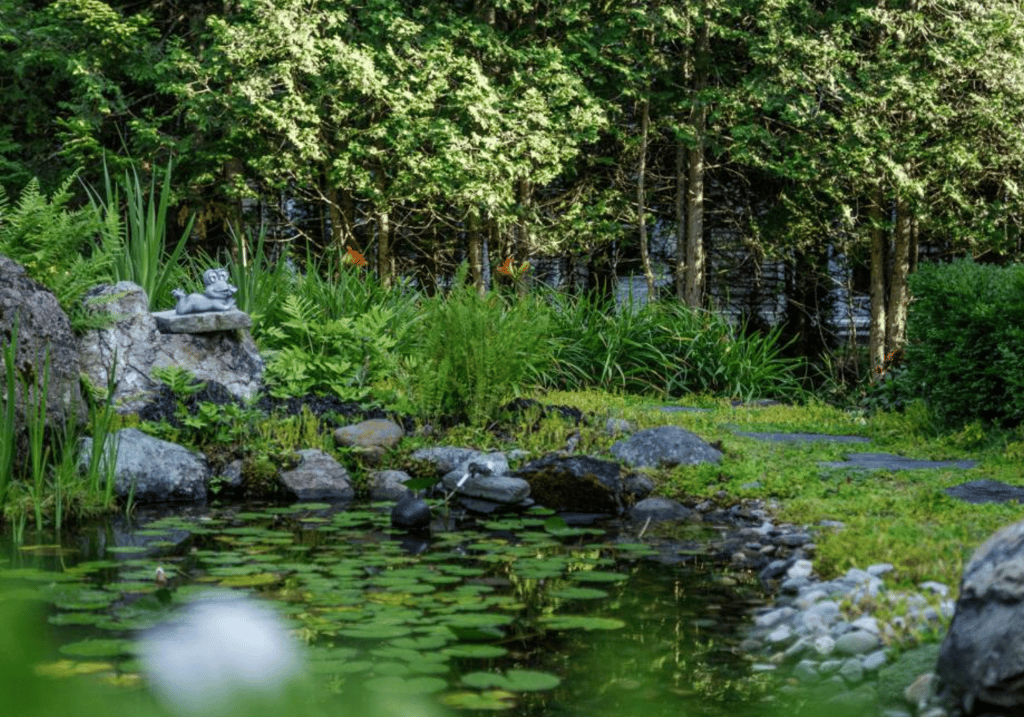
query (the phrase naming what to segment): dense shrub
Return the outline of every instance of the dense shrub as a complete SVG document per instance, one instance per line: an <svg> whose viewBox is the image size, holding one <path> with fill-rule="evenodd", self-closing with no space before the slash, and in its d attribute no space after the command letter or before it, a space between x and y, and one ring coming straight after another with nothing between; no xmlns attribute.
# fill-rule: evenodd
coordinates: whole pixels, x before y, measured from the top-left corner
<svg viewBox="0 0 1024 717"><path fill-rule="evenodd" d="M966 259L946 264L926 264L910 277L910 287L915 300L908 317L905 382L909 390L923 397L947 428L959 428L976 419L1004 426L1015 426L1024 419L1024 266L1016 265L1007 268L978 264Z"/></svg>

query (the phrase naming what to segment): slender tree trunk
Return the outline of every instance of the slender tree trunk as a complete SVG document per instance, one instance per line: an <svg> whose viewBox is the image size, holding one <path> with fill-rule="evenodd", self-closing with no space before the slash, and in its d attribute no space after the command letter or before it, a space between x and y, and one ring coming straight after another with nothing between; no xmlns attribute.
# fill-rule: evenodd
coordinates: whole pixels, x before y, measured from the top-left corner
<svg viewBox="0 0 1024 717"><path fill-rule="evenodd" d="M885 354L886 323L885 290L886 255L885 246L887 239L883 226L883 194L880 189L876 194L870 209L871 229L871 263L870 296L871 320L869 334L869 347L871 370L871 380L875 382L881 375Z"/></svg>
<svg viewBox="0 0 1024 717"><path fill-rule="evenodd" d="M703 22L697 30L697 39L694 60L694 88L697 98L691 110L690 122L695 144L688 151L689 178L687 196L687 255L686 304L697 309L703 305L705 256L703 248L703 239L705 152L707 111L700 93L706 88L709 69L710 44L707 23ZM706 17L706 5L702 3L701 18Z"/></svg>
<svg viewBox="0 0 1024 717"><path fill-rule="evenodd" d="M681 302L685 300L686 256L686 198L687 194L686 169L686 147L681 141L676 144L676 196L675 203L676 225L676 247L674 273L676 298Z"/></svg>
<svg viewBox="0 0 1024 717"><path fill-rule="evenodd" d="M514 252L513 265L518 267L523 261L527 261L531 245L529 227L530 194L531 190L530 181L524 177L519 180L518 192L521 215L519 222L519 231L518 244ZM527 281L518 281L517 292L519 296L525 296L527 289Z"/></svg>
<svg viewBox="0 0 1024 717"><path fill-rule="evenodd" d="M637 169L636 198L637 208L637 219L642 265L648 289L648 300L652 302L655 298L655 280L651 264L646 227L645 196L645 181L649 126L649 100L645 98L640 104L640 114L641 131L640 148Z"/></svg>
<svg viewBox="0 0 1024 717"><path fill-rule="evenodd" d="M889 290L889 302L886 329L886 356L890 355L904 345L909 294L908 281L912 237L913 217L910 208L904 199L897 199L896 210L896 225L892 263L892 273Z"/></svg>
<svg viewBox="0 0 1024 717"><path fill-rule="evenodd" d="M471 275L474 286L481 297L486 293L483 268L483 244L480 229L480 221L476 209L469 211L467 217L467 229L468 251Z"/></svg>
<svg viewBox="0 0 1024 717"><path fill-rule="evenodd" d="M352 230L354 209L351 194L347 191L331 187L327 190L331 227L331 238L332 244L339 254L343 254L346 247L352 245L358 251L359 247L354 246L354 238Z"/></svg>
<svg viewBox="0 0 1024 717"><path fill-rule="evenodd" d="M390 216L387 209L383 209L378 216L378 271L382 287L390 287L392 282L392 262L390 242L391 228ZM378 188L383 195L385 188L383 171L379 170Z"/></svg>

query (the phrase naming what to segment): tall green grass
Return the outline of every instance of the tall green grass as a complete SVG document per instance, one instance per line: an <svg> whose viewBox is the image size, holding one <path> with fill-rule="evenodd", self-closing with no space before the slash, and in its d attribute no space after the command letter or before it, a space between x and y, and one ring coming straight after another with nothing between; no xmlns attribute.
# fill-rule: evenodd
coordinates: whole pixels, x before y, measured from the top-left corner
<svg viewBox="0 0 1024 717"><path fill-rule="evenodd" d="M163 174L160 190L157 195L157 172L153 173L147 195L136 169L132 169L131 176L126 170L123 183L113 182L104 161L104 179L105 199L87 185L90 202L100 223L102 243L112 254L114 279L130 281L139 285L147 292L151 310L171 302L170 293L181 276L186 244L195 218L190 217L178 240L171 249L167 248L168 211L171 199L172 160L169 160ZM121 187L125 191L125 218L121 219Z"/></svg>
<svg viewBox="0 0 1024 717"><path fill-rule="evenodd" d="M549 291L546 295L553 327L551 341L554 347L554 369L538 378L547 387L566 389L598 388L611 391L657 395L665 399L700 393L745 400L769 396L790 398L805 395L797 378L803 362L783 358L780 342L780 327L764 335L747 335L744 326L733 327L726 318L705 310L696 310L672 300L651 302L637 309L630 301L617 311L614 299L588 294L576 297Z"/></svg>

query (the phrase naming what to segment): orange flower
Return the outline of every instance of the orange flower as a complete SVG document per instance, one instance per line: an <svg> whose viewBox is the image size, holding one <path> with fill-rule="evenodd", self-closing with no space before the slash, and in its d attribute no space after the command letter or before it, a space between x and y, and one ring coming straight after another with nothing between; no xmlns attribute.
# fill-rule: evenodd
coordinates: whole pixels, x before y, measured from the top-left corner
<svg viewBox="0 0 1024 717"><path fill-rule="evenodd" d="M505 261L503 265L497 268L498 272L511 276L513 276L513 273L511 269L511 264L513 257L510 255Z"/></svg>

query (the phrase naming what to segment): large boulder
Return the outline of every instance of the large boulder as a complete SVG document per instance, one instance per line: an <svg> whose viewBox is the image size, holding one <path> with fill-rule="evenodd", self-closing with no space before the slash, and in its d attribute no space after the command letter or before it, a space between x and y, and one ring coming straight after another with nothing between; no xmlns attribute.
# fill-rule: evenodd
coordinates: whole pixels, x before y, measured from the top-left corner
<svg viewBox="0 0 1024 717"><path fill-rule="evenodd" d="M974 553L963 574L953 620L940 649L937 670L942 686L942 698L954 709L960 706L967 715L985 703L1019 710L1024 704L1024 520L998 531Z"/></svg>
<svg viewBox="0 0 1024 717"><path fill-rule="evenodd" d="M539 504L556 511L617 514L623 510L628 500L625 493L625 486L619 464L586 456L573 456L569 457L552 454L530 462L514 473L530 485L530 495Z"/></svg>
<svg viewBox="0 0 1024 717"><path fill-rule="evenodd" d="M633 467L651 467L683 465L696 465L707 462L718 463L722 460L722 453L696 435L677 426L667 425L640 431L625 440L620 440L613 444L610 450L618 459Z"/></svg>
<svg viewBox="0 0 1024 717"><path fill-rule="evenodd" d="M97 287L86 294L84 301L88 311L112 317L113 323L106 328L87 331L80 341L81 370L95 386L105 387L112 369L116 383L114 399L119 412L136 412L148 402L157 383L151 376L154 368L179 367L186 369L200 380L215 382L224 386L236 397L249 400L260 388L264 364L247 329L204 331L200 333L164 333L159 330L156 318L148 309L149 300L142 287L130 282L120 282L116 285Z"/></svg>
<svg viewBox="0 0 1024 717"><path fill-rule="evenodd" d="M123 499L131 498L138 503L179 502L202 502L206 500L209 473L206 458L181 446L148 435L137 429L124 429L107 438L116 442L116 455L114 469L116 494ZM84 438L81 442L79 464L87 464L92 448L93 438ZM101 471L105 468L106 457L102 456L100 463Z"/></svg>
<svg viewBox="0 0 1024 717"><path fill-rule="evenodd" d="M49 369L45 416L46 425L59 429L69 419L78 422L85 421L86 414L80 391L80 367L77 341L72 331L70 321L53 294L46 287L27 276L23 267L6 257L0 255L0 380L0 408L6 408L6 365L3 360L4 350L10 344L14 324L17 320L17 344L14 357L15 382L23 382L30 386L41 386L47 354L49 358ZM15 399L15 433L19 446L16 455L26 456L25 410L24 393L18 384Z"/></svg>
<svg viewBox="0 0 1024 717"><path fill-rule="evenodd" d="M304 449L297 452L300 458L300 464L292 470L281 473L280 480L289 493L301 501L327 500L338 501L348 501L355 497L355 492L345 467L331 456L318 449Z"/></svg>

